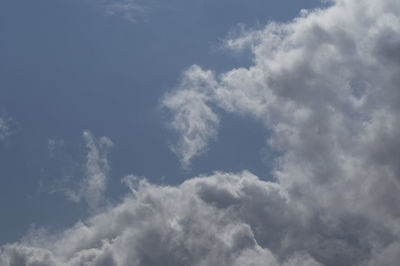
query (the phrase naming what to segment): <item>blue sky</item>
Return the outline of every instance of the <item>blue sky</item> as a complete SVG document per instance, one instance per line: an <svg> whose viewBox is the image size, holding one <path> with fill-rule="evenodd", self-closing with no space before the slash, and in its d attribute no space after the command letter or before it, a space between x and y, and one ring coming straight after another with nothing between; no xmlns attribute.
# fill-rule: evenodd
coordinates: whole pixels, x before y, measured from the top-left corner
<svg viewBox="0 0 400 266"><path fill-rule="evenodd" d="M169 0L1 0L0 8L0 266L151 266L155 265L232 266L266 265L271 266L398 265L400 250L400 140L399 56L400 52L400 2L396 0L265 1L259 0Z"/></svg>
<svg viewBox="0 0 400 266"><path fill-rule="evenodd" d="M286 21L292 18L303 8L310 8L319 5L318 1L231 1L153 1L149 3L138 3L144 11L128 11L129 19L123 11L110 16L98 1L6 1L0 3L0 30L1 34L0 53L0 106L13 121L11 136L1 143L0 150L1 161L0 180L2 210L7 214L0 220L1 234L1 243L15 241L28 230L30 225L43 226L61 226L75 222L77 218L85 214L85 209L68 202L62 193L51 193L59 182L67 177L74 179L81 178L86 151L82 135L83 130L90 130L96 137L107 136L115 143L109 155L111 165L109 191L111 197L118 199L125 191L119 180L127 174L134 173L157 183L176 184L191 176L217 170L238 171L246 168L268 179L268 161L259 156L264 150L266 129L254 120L226 114L218 139L210 146L208 154L195 160L189 172L181 169L179 161L168 147L173 143L175 132L168 129L165 111L160 109L160 100L164 93L174 88L178 82L182 72L193 63L220 71L249 64L250 59L243 54L231 55L223 47L223 40L241 24L251 27L258 27L270 20ZM53 155L49 154L48 140L57 142Z"/></svg>

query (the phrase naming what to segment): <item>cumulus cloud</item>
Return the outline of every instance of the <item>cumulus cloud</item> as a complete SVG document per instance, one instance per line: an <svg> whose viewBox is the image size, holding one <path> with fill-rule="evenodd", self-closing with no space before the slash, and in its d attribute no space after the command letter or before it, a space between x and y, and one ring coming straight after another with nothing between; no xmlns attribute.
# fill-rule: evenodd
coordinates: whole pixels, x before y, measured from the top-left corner
<svg viewBox="0 0 400 266"><path fill-rule="evenodd" d="M399 198L400 161L398 135L400 128L397 120L400 103L398 84L400 34L400 21L397 15L400 5L397 1L366 1L338 0L328 8L301 12L300 16L288 23L270 23L264 29L246 31L225 43L232 49L249 49L253 55L253 64L247 68L239 68L217 75L210 71L194 66L185 73L185 77L174 93L168 94L165 101L185 102L185 96L195 92L201 95L196 99L200 104L213 108L217 107L229 112L253 116L270 129L271 135L267 139L271 149L278 151L283 155L276 159L273 175L291 201L302 204L310 215L317 210L326 222L342 224L344 217L352 217L362 223L374 223L381 220L394 231L389 235L397 240L399 209L397 205ZM183 108L172 107L175 113L174 124L180 119L179 126L175 126L182 139L186 136L186 124L197 123L201 128L217 130L215 125L207 122L206 116L199 113L182 116ZM202 144L199 153L187 152L195 150L196 145L183 149L178 141L177 147L181 158L193 158L205 150L210 136L194 133ZM336 249L342 249L342 258L351 245L344 239L336 243ZM195 122L193 116L202 118ZM191 113L201 110L191 109Z"/></svg>
<svg viewBox="0 0 400 266"><path fill-rule="evenodd" d="M272 174L275 181L266 183L250 173L217 173L188 180L178 186L156 186L134 176L125 177L124 181L132 191L120 203L57 234L47 234L41 231L32 233L20 241L2 246L0 265L141 265L384 265L398 265L400 242L400 145L399 141L400 125L398 115L400 104L399 78L400 26L400 2L396 0L335 0L329 8L301 12L300 16L287 23L271 23L262 29L249 31L226 42L233 49L249 49L253 55L253 64L247 68L239 68L217 75L212 71L193 66L186 71L178 87L163 98L163 105L172 112L171 127L179 133L179 140L174 149L184 166L188 166L194 157L205 152L209 141L216 137L219 123L218 108L230 112L252 116L269 128L268 142L271 149L279 151ZM102 172L96 163L92 163L94 173ZM98 152L93 152L92 162L98 162Z"/></svg>
<svg viewBox="0 0 400 266"><path fill-rule="evenodd" d="M86 158L87 160L85 166L85 175L75 190L67 190L67 196L72 200L78 202L84 199L92 210L98 208L100 203L103 201L103 194L106 188L107 182L107 176L109 169L107 157L109 150L113 145L112 141L106 137L101 137L100 139L96 139L89 131L84 131L83 136L85 140L88 151Z"/></svg>
<svg viewBox="0 0 400 266"><path fill-rule="evenodd" d="M212 176L191 179L176 187L152 185L143 179L135 181L136 186L131 186L132 194L128 196L118 205L83 222L78 223L73 227L57 235L48 236L43 232L32 234L20 242L3 246L0 261L3 265L141 265L276 265L320 265L304 250L298 250L282 257L273 254L269 248L273 249L282 244L275 241L285 234L289 238L296 228L303 228L293 217L297 211L289 208L277 184L261 181L255 175L245 172L239 175L218 173ZM289 232L275 231L280 222L294 227ZM269 234L260 228L269 228Z"/></svg>

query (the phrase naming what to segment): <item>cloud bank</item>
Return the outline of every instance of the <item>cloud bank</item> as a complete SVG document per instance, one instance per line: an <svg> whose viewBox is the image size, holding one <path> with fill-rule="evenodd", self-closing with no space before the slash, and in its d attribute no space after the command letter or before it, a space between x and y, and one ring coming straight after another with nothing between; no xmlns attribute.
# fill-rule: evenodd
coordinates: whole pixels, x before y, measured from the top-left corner
<svg viewBox="0 0 400 266"><path fill-rule="evenodd" d="M217 107L228 112L252 116L269 128L271 133L268 137L270 148L280 152L272 172L274 182L263 181L250 173L222 173L190 179L178 186L157 186L132 176L124 179L132 191L120 203L58 234L48 234L42 231L33 232L20 241L2 246L0 257L0 265L203 265L362 265L398 265L400 250L400 139L400 125L398 115L400 104L399 78L400 62L400 2L395 0L336 0L328 8L302 12L299 17L288 23L270 23L264 29L248 31L226 42L231 49L249 49L253 55L253 65L247 68L239 68L217 75L212 71L193 66L187 70L177 89L164 97L163 105L172 111L173 117L171 125L181 136L174 149L184 166L188 166L194 157L206 151L208 141L216 136L219 122Z"/></svg>

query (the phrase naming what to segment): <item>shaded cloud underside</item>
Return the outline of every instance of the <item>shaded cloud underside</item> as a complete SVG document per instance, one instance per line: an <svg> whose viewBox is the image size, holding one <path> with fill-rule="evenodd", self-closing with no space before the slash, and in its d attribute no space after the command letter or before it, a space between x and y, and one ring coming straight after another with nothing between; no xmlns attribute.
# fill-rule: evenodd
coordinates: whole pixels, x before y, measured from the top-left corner
<svg viewBox="0 0 400 266"><path fill-rule="evenodd" d="M399 224L400 210L400 122L398 116L400 105L399 76L400 60L400 2L396 0L336 0L328 9L305 12L290 23L282 24L271 23L261 30L251 31L226 42L233 49L250 49L255 57L252 67L234 69L218 76L197 66L188 69L176 91L165 96L162 104L175 114L171 126L180 133L181 139L174 149L185 166L189 166L191 159L205 151L208 141L216 136L219 122L218 114L213 110L215 106L229 112L253 116L270 129L269 146L283 154L276 160L273 175L277 182L266 182L247 172L239 174L217 173L212 176L193 178L176 187L160 187L131 176L124 179L132 191L122 202L58 234L33 232L21 241L3 246L0 255L0 265L253 265L397 265L400 258Z"/></svg>

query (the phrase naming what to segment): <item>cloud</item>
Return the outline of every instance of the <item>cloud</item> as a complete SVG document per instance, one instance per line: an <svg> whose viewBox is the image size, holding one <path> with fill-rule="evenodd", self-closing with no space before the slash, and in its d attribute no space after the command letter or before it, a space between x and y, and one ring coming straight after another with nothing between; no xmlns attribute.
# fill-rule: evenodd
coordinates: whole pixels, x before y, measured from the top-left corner
<svg viewBox="0 0 400 266"><path fill-rule="evenodd" d="M253 53L253 64L247 68L238 68L218 75L195 66L188 70L175 92L167 95L165 101L186 102L185 96L197 92L197 101L206 107L183 112L184 108L168 107L176 114L172 123L183 140L186 135L186 125L192 123L191 128L198 126L205 131L216 130L215 124L207 122L200 110L221 108L225 111L254 117L270 129L271 135L267 137L271 149L283 154L276 159L273 176L291 200L304 205L307 212L313 213L318 209L325 221L340 224L344 218L349 216L372 224L381 219L392 231L389 238L397 239L397 226L400 210L395 202L399 201L400 162L398 134L400 130L398 116L400 100L398 72L400 64L397 59L400 45L400 20L396 14L400 9L400 4L395 1L358 1L344 0L333 2L331 7L304 12L289 23L271 23L262 29L243 32L235 38L225 41L231 49L247 49ZM175 148L186 163L206 150L210 136L191 132L200 139L201 149L196 149L196 145L188 143L192 148L182 148L180 140ZM350 245L345 239L332 244L344 252ZM317 258L328 264L326 258ZM215 117L218 122L218 112L214 112ZM355 230L351 226L345 230ZM190 117L204 118L196 120ZM357 240L362 236L354 236Z"/></svg>
<svg viewBox="0 0 400 266"><path fill-rule="evenodd" d="M197 66L193 66L187 70L181 84L182 87L189 87L189 90L180 90L174 94L166 95L162 102L163 106L173 111L174 117L171 123L171 127L180 133L180 138L178 144L172 149L179 157L184 168L190 167L190 160L195 156L205 151L208 140L216 137L219 119L211 107L206 104L210 99L205 90L215 87L217 85L214 79L214 74L210 71L203 71Z"/></svg>
<svg viewBox="0 0 400 266"><path fill-rule="evenodd" d="M30 235L21 242L3 246L0 261L4 265L17 265L22 262L26 265L258 265L262 264L275 265L320 265L305 251L299 251L282 258L277 257L266 247L262 247L259 242L274 249L280 244L275 242L281 232L273 230L281 222L289 224L296 228L301 228L288 212L296 212L295 210L279 211L286 208L286 201L281 195L277 184L261 181L255 175L245 172L239 175L217 173L212 176L191 179L176 187L162 187L150 184L145 180L136 180L136 187L131 186L133 194L127 196L120 204L83 222L78 223L73 227L55 236L49 236L42 232ZM253 229L261 226L268 228L271 236L267 238L265 232Z"/></svg>
<svg viewBox="0 0 400 266"><path fill-rule="evenodd" d="M78 202L84 199L88 204L90 209L94 210L98 208L104 199L103 195L106 189L107 181L107 176L109 169L107 157L109 150L113 145L112 141L106 137L101 137L100 139L96 139L89 131L84 131L83 136L86 142L86 146L88 150L85 168L85 177L79 184L78 188L71 190L66 190L67 196L72 200Z"/></svg>
<svg viewBox="0 0 400 266"><path fill-rule="evenodd" d="M4 245L0 253L0 265L124 265L351 265L398 265L400 245L400 167L399 119L400 97L399 85L400 2L395 0L336 0L328 8L302 12L300 16L287 23L271 23L262 29L249 31L227 42L232 49L249 49L253 55L253 64L247 68L239 68L217 75L212 71L193 66L186 71L176 89L163 97L163 106L172 112L171 127L179 133L179 140L174 149L184 166L189 165L192 158L207 151L207 142L216 137L219 123L218 110L254 117L270 129L271 134L267 137L270 148L279 151L272 173L275 182L266 182L249 173L219 173L190 179L178 186L158 186L133 176L126 177L124 181L132 191L119 203L59 233L51 234L41 231L34 231L18 242ZM104 180L104 157L92 137L86 137L89 151L87 180ZM89 184L84 191L94 203L103 190L103 185L91 190Z"/></svg>
<svg viewBox="0 0 400 266"><path fill-rule="evenodd" d="M7 117L4 113L2 114L0 114L0 140L3 140L10 136L11 134L10 124L11 118Z"/></svg>
<svg viewBox="0 0 400 266"><path fill-rule="evenodd" d="M106 15L113 16L119 16L130 21L135 22L139 16L143 15L145 11L145 5L139 0L101 0L99 5L103 8L106 13Z"/></svg>

